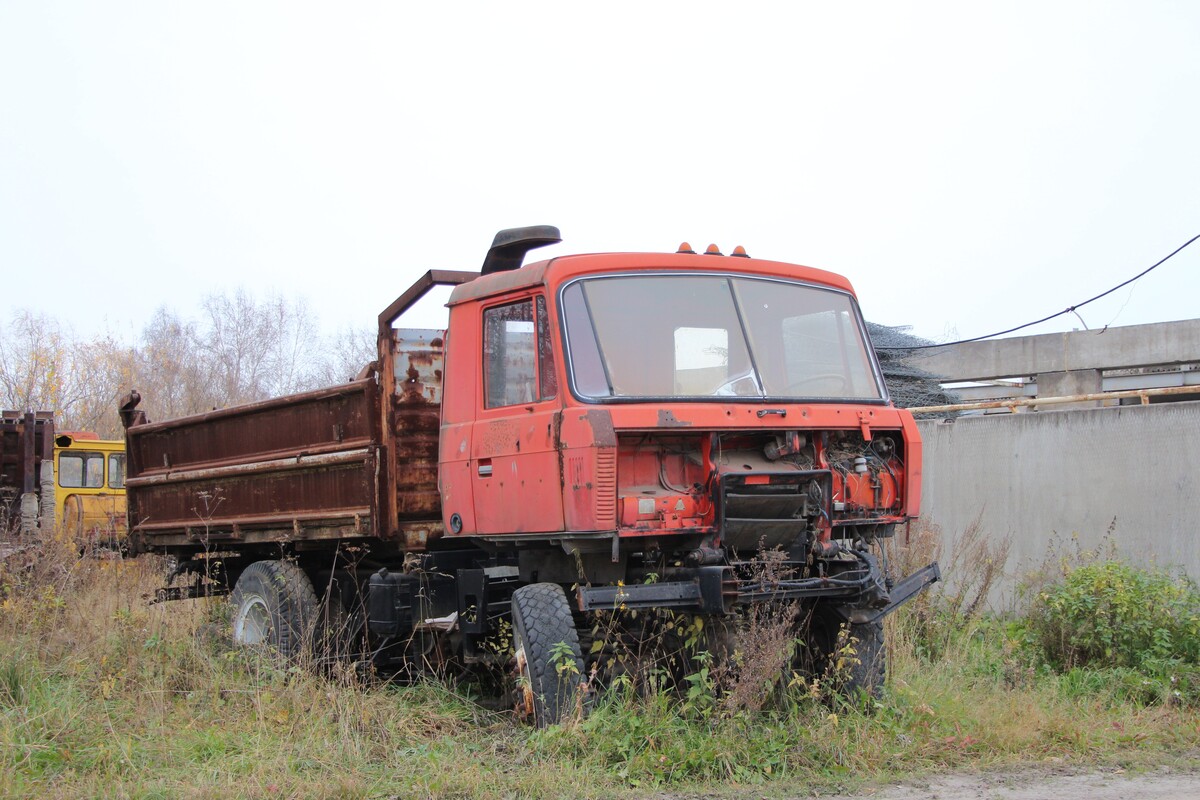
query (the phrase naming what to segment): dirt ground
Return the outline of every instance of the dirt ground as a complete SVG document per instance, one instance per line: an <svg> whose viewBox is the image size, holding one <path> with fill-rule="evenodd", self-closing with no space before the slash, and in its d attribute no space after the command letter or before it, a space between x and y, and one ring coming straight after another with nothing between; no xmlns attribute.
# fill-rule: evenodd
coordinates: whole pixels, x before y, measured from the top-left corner
<svg viewBox="0 0 1200 800"><path fill-rule="evenodd" d="M822 800L1200 800L1200 769L1190 758L1184 767L1151 767L1128 772L1119 768L1081 769L1043 764L977 773L963 772L909 779L895 784L865 787L855 792L831 793L824 790L811 790L798 793L770 790L725 791L713 794L687 794L664 793L652 795L654 800L808 800L815 798Z"/></svg>
<svg viewBox="0 0 1200 800"><path fill-rule="evenodd" d="M1056 772L1039 766L1002 772L935 776L899 785L867 788L856 794L842 795L817 795L827 800L1003 800L1200 800L1200 771L1180 770L1165 767L1147 772L1127 773L1119 769L1100 770L1075 774Z"/></svg>

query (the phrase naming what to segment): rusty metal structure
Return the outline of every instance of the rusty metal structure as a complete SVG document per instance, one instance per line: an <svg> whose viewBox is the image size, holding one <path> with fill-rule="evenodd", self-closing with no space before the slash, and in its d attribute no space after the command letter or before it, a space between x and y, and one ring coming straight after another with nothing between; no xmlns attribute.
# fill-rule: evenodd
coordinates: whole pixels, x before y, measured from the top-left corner
<svg viewBox="0 0 1200 800"><path fill-rule="evenodd" d="M199 542L209 547L224 540L246 544L291 540L352 538L376 535L373 524L378 518L378 399L373 378L354 383L172 421L131 427L129 458L129 518L135 521L132 547L143 550L151 539L157 547L185 547ZM144 519L142 508L153 509Z"/></svg>
<svg viewBox="0 0 1200 800"><path fill-rule="evenodd" d="M0 415L0 532L18 531L29 534L35 526L39 514L36 497L39 491L41 465L53 460L54 424L52 412L45 412L4 410Z"/></svg>
<svg viewBox="0 0 1200 800"><path fill-rule="evenodd" d="M842 626L861 641L864 655L856 683L872 691L881 680L882 617L939 577L936 563L895 583L877 558L878 546L919 510L921 444L912 415L892 405L848 280L821 270L749 258L740 247L725 258L714 245L701 255L685 245L676 253L569 256L522 266L526 251L559 240L557 229L542 226L499 232L480 272L430 271L378 317L378 358L352 383L176 420L148 421L133 391L120 406L127 437L130 549L174 555L188 583L164 588L161 600L232 592L234 640L270 644L291 655L307 643L325 647L334 628L356 657L380 664L487 666L506 660L493 639L510 622L515 642L511 664L525 679L521 705L542 725L575 707L581 676L602 667L576 620L637 609L668 609L734 619L742 608L765 602L794 603L818 660L831 658ZM449 331L396 328L402 314L436 285L451 286ZM553 662L562 644L578 663L565 690Z"/></svg>
<svg viewBox="0 0 1200 800"><path fill-rule="evenodd" d="M366 376L347 384L164 422L148 423L136 408L141 396L135 392L125 398L121 410L128 440L131 540L133 550L213 548L224 543L250 548L285 541L301 550L321 542L385 541L409 550L422 550L444 532L438 488L438 449L443 366L443 340L437 331L394 329L391 323L435 285L456 285L477 277L476 273L437 271L427 274L379 316L379 359L364 370Z"/></svg>
<svg viewBox="0 0 1200 800"><path fill-rule="evenodd" d="M1028 398L949 404L908 408L911 413L931 415L968 411L1003 410L1014 413L1023 408L1048 407L1058 405L1073 405L1083 402L1137 399L1140 405L1148 405L1153 398L1167 398L1177 396L1189 397L1197 393L1194 386L1186 385L1173 387L1125 390L1051 397Z"/></svg>

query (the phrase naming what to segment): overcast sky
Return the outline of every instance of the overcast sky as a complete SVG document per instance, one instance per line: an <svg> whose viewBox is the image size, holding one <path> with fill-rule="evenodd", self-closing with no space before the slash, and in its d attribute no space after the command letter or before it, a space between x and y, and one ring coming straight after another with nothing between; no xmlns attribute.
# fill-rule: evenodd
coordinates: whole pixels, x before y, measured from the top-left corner
<svg viewBox="0 0 1200 800"><path fill-rule="evenodd" d="M477 269L496 229L529 224L557 224L565 242L537 254L674 249L681 240L829 269L851 278L867 318L938 340L981 335L1060 310L1134 275L1200 232L1200 2L674 3L100 3L0 0L0 323L20 307L56 315L86 335L106 330L132 339L159 305L193 316L204 293L245 289L305 297L325 328L371 325L379 311L428 268ZM1200 241L1134 285L1080 311L1089 328L1200 317ZM1082 327L1071 315L1028 332Z"/></svg>

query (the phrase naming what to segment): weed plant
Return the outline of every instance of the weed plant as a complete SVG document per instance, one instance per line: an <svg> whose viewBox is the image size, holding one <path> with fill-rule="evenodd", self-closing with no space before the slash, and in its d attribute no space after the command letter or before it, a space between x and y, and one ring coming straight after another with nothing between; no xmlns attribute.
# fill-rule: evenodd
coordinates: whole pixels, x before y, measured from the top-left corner
<svg viewBox="0 0 1200 800"><path fill-rule="evenodd" d="M1020 628L941 595L901 610L888 621L890 687L877 699L843 698L827 690L830 676L806 674L793 660L795 630L778 621L794 611L780 606L737 633L727 658L717 658L729 637L697 635L692 622L674 634L681 644L671 664L647 663L614 675L587 715L542 731L518 724L510 712L485 711L465 690L440 681L396 686L349 669L331 673L288 665L257 649L234 649L210 632L225 605L221 600L148 604L163 579L157 561L81 558L76 548L49 538L0 562L0 794L16 797L574 797L641 796L652 786L713 793L723 787L771 783L758 792L797 794L945 768L978 768L1030 761L1139 765L1188 759L1200 740L1200 714L1191 705L1125 689L1112 670L1123 669L1130 682L1144 679L1138 669L1075 664L1061 672L1034 658ZM676 686L662 678L668 667L683 678Z"/></svg>
<svg viewBox="0 0 1200 800"><path fill-rule="evenodd" d="M1057 574L1048 578L1044 569L1030 590L1030 611L1012 626L1038 664L1062 675L1065 682L1084 691L1106 684L1131 702L1200 705L1200 588L1185 575L1156 568L1138 568L1102 548L1059 560Z"/></svg>

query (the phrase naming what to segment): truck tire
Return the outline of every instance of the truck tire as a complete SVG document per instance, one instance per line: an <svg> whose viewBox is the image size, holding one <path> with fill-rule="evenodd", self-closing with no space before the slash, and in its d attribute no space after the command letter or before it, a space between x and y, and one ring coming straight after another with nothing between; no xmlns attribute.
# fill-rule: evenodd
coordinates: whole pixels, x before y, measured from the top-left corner
<svg viewBox="0 0 1200 800"><path fill-rule="evenodd" d="M578 706L584 665L571 607L561 586L548 582L519 587L512 595L512 611L517 679L518 713L527 718L532 718L538 728L558 723L572 714Z"/></svg>
<svg viewBox="0 0 1200 800"><path fill-rule="evenodd" d="M886 654L884 644L883 621L870 623L846 625L845 633L847 640L852 642L856 657L849 664L849 675L845 685L845 693L852 698L860 692L873 699L878 698L884 686L886 678Z"/></svg>
<svg viewBox="0 0 1200 800"><path fill-rule="evenodd" d="M878 698L884 686L886 678L886 659L882 621L858 624L843 623L833 612L815 614L811 620L808 641L812 665L817 676L833 677L840 692L851 699L861 694L871 698ZM842 659L841 670L833 666Z"/></svg>
<svg viewBox="0 0 1200 800"><path fill-rule="evenodd" d="M253 563L242 572L232 593L232 637L235 644L247 646L267 645L289 660L299 657L309 646L316 617L317 599L309 577L293 562L269 560Z"/></svg>

